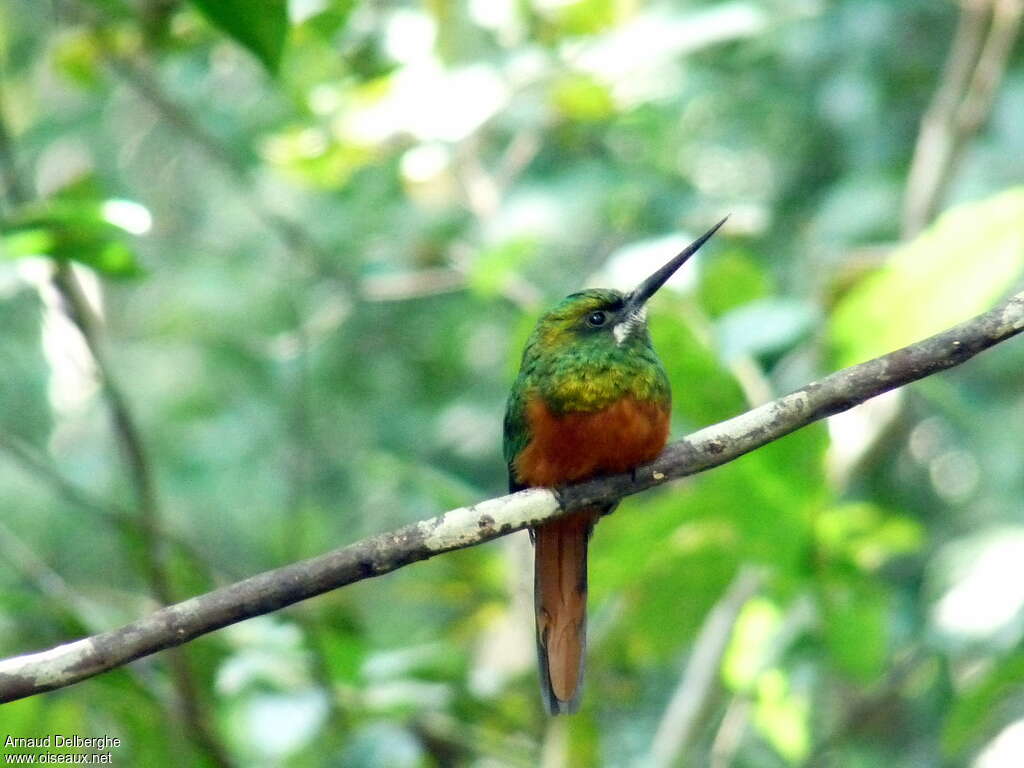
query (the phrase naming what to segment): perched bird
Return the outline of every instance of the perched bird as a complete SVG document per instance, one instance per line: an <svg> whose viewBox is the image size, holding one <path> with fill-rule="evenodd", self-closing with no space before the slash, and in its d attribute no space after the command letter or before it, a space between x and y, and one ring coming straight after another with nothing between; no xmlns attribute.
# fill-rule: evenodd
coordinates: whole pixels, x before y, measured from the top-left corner
<svg viewBox="0 0 1024 768"><path fill-rule="evenodd" d="M533 486L561 486L601 475L625 472L657 457L668 438L671 396L668 378L651 342L646 323L646 301L719 229L724 219L627 294L601 288L572 294L539 319L524 348L520 370L509 397L504 422L504 456L508 465L510 492ZM588 539L597 520L614 507L586 508L533 529L536 636L542 697L550 714L572 713L579 707L585 644Z"/></svg>

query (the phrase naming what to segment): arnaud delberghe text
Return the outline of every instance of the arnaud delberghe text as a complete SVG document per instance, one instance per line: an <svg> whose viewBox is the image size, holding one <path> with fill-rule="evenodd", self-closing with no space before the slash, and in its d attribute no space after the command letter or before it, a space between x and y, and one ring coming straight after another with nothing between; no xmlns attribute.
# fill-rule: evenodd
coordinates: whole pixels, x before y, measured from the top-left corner
<svg viewBox="0 0 1024 768"><path fill-rule="evenodd" d="M121 743L120 738L111 736L85 737L74 735L67 736L59 734L50 734L40 737L16 737L8 734L4 742L4 747L31 748L82 748L102 750L119 747Z"/></svg>

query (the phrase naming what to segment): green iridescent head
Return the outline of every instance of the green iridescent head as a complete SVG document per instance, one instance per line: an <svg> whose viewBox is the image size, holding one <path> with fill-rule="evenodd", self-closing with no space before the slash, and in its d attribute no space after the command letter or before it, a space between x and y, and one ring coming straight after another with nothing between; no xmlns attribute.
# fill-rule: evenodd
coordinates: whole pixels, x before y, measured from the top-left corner
<svg viewBox="0 0 1024 768"><path fill-rule="evenodd" d="M528 351L554 353L570 350L581 353L649 345L646 322L646 303L665 283L724 223L724 219L707 232L631 291L627 293L606 289L592 289L569 295L539 320L528 345Z"/></svg>

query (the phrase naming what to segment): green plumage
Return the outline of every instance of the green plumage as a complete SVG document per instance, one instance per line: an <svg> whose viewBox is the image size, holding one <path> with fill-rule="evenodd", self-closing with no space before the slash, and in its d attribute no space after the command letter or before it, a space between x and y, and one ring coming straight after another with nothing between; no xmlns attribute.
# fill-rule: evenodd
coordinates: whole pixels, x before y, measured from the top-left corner
<svg viewBox="0 0 1024 768"><path fill-rule="evenodd" d="M504 421L504 455L510 469L510 489L522 487L515 481L512 464L531 439L525 417L526 403L533 397L541 397L554 414L600 411L624 397L670 406L671 394L668 378L653 348L643 312L627 313L623 294L613 290L594 289L568 296L540 319L528 339L523 353L520 370L509 397ZM596 313L603 313L608 320L597 328L588 321Z"/></svg>

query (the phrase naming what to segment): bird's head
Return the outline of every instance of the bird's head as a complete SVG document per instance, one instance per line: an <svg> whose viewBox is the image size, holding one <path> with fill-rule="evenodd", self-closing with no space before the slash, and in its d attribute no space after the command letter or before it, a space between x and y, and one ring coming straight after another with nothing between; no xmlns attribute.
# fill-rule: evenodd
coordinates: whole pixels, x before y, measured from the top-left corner
<svg viewBox="0 0 1024 768"><path fill-rule="evenodd" d="M635 346L648 344L646 317L646 303L665 283L724 223L723 219L628 293L607 289L591 289L569 295L539 319L528 346L535 352L550 352L622 349L627 351Z"/></svg>

